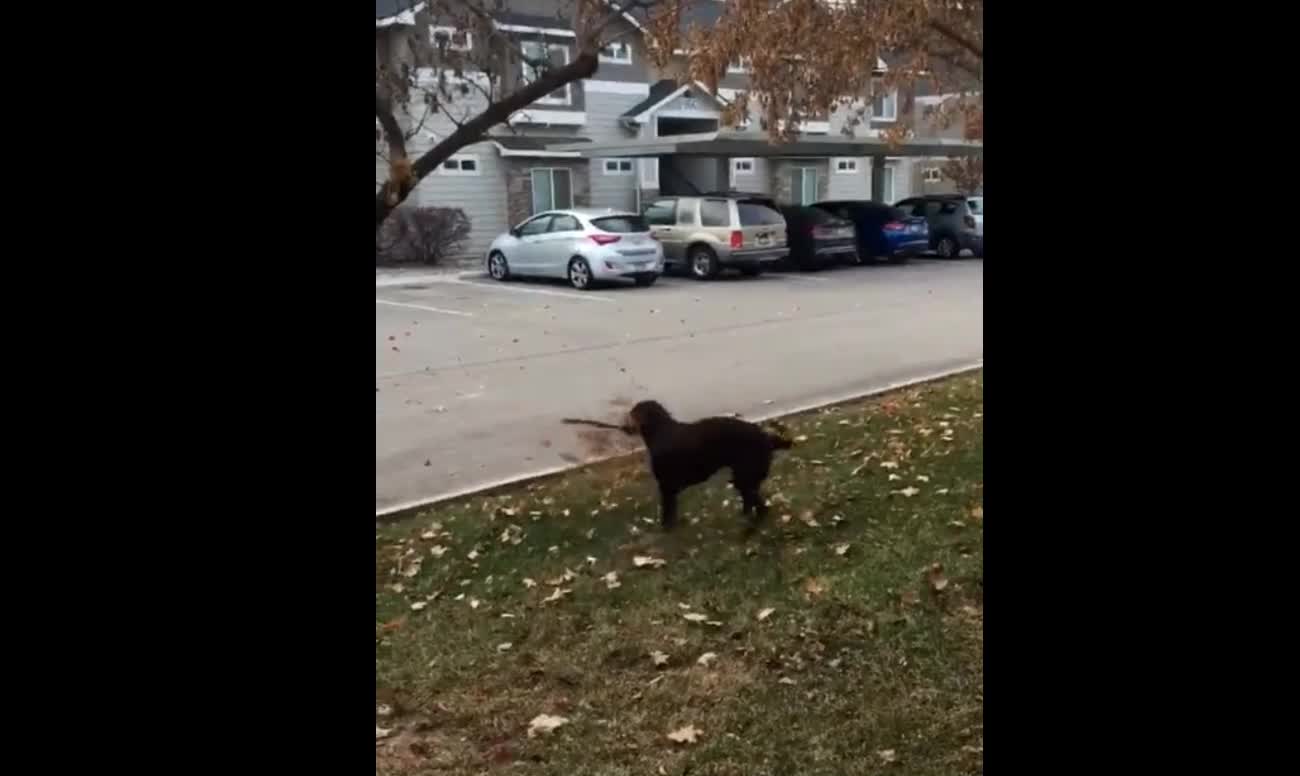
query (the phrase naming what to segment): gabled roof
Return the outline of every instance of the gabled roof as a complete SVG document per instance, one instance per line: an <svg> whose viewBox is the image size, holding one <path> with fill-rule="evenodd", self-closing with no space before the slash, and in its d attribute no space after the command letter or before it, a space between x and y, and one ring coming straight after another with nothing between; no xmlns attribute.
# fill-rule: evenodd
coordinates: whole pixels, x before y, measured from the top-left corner
<svg viewBox="0 0 1300 776"><path fill-rule="evenodd" d="M704 85L698 82L679 84L674 79L663 79L652 85L647 97L621 114L621 118L641 121L646 114L671 101L689 89L697 89L719 103L726 103L725 99L718 95L710 93Z"/></svg>

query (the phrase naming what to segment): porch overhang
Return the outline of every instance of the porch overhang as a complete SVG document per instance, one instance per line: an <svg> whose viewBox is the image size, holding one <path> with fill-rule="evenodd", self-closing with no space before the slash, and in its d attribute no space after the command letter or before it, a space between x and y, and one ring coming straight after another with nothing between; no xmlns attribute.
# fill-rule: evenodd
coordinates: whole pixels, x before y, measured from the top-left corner
<svg viewBox="0 0 1300 776"><path fill-rule="evenodd" d="M722 157L960 157L982 155L982 143L942 138L913 138L894 145L880 138L856 138L800 134L792 142L773 144L764 132L720 130L712 132L591 143L552 145L547 148L553 151L573 151L583 158L638 157L656 157L664 155Z"/></svg>

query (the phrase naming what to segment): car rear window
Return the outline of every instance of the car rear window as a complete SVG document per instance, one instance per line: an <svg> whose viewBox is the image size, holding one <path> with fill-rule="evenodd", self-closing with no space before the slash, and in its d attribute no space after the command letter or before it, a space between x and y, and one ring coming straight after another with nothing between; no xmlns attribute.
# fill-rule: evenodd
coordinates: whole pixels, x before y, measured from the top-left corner
<svg viewBox="0 0 1300 776"><path fill-rule="evenodd" d="M983 215L982 206L982 199L967 199L967 204L972 214L979 215Z"/></svg>
<svg viewBox="0 0 1300 776"><path fill-rule="evenodd" d="M905 220L912 216L907 211L901 208L888 208L888 217L893 220Z"/></svg>
<svg viewBox="0 0 1300 776"><path fill-rule="evenodd" d="M706 199L701 201L700 206L701 225L707 227L723 227L730 226L730 212L728 200Z"/></svg>
<svg viewBox="0 0 1300 776"><path fill-rule="evenodd" d="M739 202L738 206L740 226L747 226L778 225L784 224L784 219L781 214L763 205L747 202Z"/></svg>
<svg viewBox="0 0 1300 776"><path fill-rule="evenodd" d="M800 211L812 224L824 224L841 220L834 215L817 207L802 208Z"/></svg>
<svg viewBox="0 0 1300 776"><path fill-rule="evenodd" d="M645 232L649 231L649 227L645 219L639 216L625 215L627 216L611 216L592 219L592 224L597 228L603 231L613 233L626 233Z"/></svg>

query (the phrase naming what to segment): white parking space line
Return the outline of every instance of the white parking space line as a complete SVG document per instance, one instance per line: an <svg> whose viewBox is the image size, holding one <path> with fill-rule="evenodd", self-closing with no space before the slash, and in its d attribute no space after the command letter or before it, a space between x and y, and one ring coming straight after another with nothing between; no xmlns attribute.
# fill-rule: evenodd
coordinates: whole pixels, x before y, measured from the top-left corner
<svg viewBox="0 0 1300 776"><path fill-rule="evenodd" d="M522 293L527 293L575 299L586 301L594 301L612 303L618 300L589 293L566 292L540 288L533 288L525 286L495 282L490 283L471 280L456 279L455 283L483 288L490 291L508 291Z"/></svg>
<svg viewBox="0 0 1300 776"><path fill-rule="evenodd" d="M422 305L379 299L376 298L376 304L415 309L444 314L468 317L473 317L473 313L446 309Z"/></svg>
<svg viewBox="0 0 1300 776"><path fill-rule="evenodd" d="M821 276L799 274L787 273L771 273L768 277L776 277L784 279L788 279L801 281L822 282L830 282L832 278Z"/></svg>

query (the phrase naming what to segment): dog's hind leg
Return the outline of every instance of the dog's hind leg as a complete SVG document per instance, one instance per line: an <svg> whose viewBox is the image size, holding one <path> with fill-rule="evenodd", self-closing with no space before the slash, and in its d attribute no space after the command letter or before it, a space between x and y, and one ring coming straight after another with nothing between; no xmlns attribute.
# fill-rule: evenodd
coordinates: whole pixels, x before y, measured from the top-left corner
<svg viewBox="0 0 1300 776"><path fill-rule="evenodd" d="M737 486L741 493L743 502L743 512L750 516L745 532L746 535L752 534L764 520L768 511L765 501L761 493L759 482L744 482L746 484Z"/></svg>

